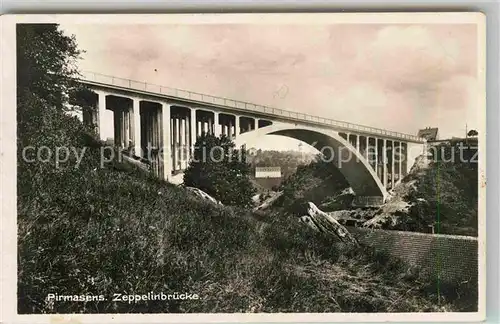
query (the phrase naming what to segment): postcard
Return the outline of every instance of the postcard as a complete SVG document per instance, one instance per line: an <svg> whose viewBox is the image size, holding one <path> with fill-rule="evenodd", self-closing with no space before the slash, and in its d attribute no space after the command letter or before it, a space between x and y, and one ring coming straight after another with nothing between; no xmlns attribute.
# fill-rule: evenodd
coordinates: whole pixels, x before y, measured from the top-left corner
<svg viewBox="0 0 500 324"><path fill-rule="evenodd" d="M2 169L3 321L19 323L269 322L422 321L479 321L485 318L485 200L486 186L485 15L476 12L442 13L349 13L86 15L7 15L2 17Z"/></svg>

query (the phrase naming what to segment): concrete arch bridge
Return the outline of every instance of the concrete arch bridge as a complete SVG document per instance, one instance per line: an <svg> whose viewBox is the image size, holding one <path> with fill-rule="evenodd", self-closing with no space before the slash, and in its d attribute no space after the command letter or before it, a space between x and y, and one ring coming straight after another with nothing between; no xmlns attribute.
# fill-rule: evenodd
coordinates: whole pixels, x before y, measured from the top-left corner
<svg viewBox="0 0 500 324"><path fill-rule="evenodd" d="M389 190L408 173L416 158L424 152L425 140L417 136L300 113L224 98L90 72L86 72L79 81L91 91L90 106L84 109L81 117L83 121L94 126L100 139L131 153L135 157L146 161L157 176L172 182L178 181L191 158L196 138L204 132L216 135L228 135L239 147L267 135L278 135L297 139L315 147L330 161L338 167L355 192L357 205L379 205L387 198Z"/></svg>

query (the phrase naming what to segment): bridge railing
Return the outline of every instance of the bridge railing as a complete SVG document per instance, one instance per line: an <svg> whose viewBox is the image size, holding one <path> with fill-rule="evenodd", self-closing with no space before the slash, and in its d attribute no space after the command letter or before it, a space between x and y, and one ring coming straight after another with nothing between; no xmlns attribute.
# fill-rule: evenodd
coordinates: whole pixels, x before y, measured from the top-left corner
<svg viewBox="0 0 500 324"><path fill-rule="evenodd" d="M107 75L88 71L81 72L81 80L110 85L137 90L165 95L212 104L242 109L254 112L258 112L297 120L314 122L330 126L334 126L350 130L354 130L415 141L423 141L423 139L417 136L352 123L301 113L246 102L194 92L160 85Z"/></svg>

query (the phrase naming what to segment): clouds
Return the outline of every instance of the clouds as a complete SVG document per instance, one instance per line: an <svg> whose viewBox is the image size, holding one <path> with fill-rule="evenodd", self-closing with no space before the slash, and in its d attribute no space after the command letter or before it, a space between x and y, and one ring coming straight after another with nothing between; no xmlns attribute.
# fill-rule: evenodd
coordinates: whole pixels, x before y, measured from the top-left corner
<svg viewBox="0 0 500 324"><path fill-rule="evenodd" d="M403 25L359 24L305 25L232 25L117 25L95 26L69 25L61 26L69 33L74 33L80 46L87 51L80 65L83 69L237 99L338 119L412 133L425 126L439 126L443 136L458 135L459 125L475 123L477 111L477 82L476 31L474 25Z"/></svg>
<svg viewBox="0 0 500 324"><path fill-rule="evenodd" d="M375 38L358 57L358 64L368 75L377 79L396 90L412 88L431 88L440 82L447 80L455 74L460 73L464 66L474 64L470 57L465 57L461 54L459 45L456 38L444 37L439 37L429 28L425 26L390 26L379 29Z"/></svg>
<svg viewBox="0 0 500 324"><path fill-rule="evenodd" d="M442 134L446 136L457 135L463 125L467 122L474 124L478 120L471 110L477 108L477 85L475 75L477 71L477 59L468 45L475 43L475 26L437 26L409 25L407 26L387 26L379 29L369 43L359 51L355 63L358 73L372 84L379 86L379 91L384 93L390 99L380 111L385 111L387 115L399 115L405 121L398 120L397 124L404 125L406 129L410 124L439 126ZM415 117L414 123L407 116ZM392 124L389 119L383 123Z"/></svg>

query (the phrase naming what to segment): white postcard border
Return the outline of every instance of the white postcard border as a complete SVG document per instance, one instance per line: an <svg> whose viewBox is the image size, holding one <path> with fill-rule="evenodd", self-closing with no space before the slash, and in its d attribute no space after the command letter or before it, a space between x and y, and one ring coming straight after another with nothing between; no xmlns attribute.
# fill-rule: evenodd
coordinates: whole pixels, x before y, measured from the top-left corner
<svg viewBox="0 0 500 324"><path fill-rule="evenodd" d="M485 319L486 262L486 91L486 26L484 13L441 13L306 13L268 14L213 14L111 15L90 14L82 15L8 15L1 17L0 25L2 42L1 51L2 56L0 145L1 163L0 179L2 202L2 224L1 229L2 239L1 304L0 312L4 317L1 321L20 323L133 323L146 322L153 323L174 322L181 323L204 322L208 323L221 322L325 322L340 321L345 322L374 321L378 322L393 321L409 321L413 322L430 321L449 322L480 321ZM17 190L16 135L16 116L15 112L16 102L15 23L62 23L70 21L74 24L102 23L107 24L131 23L142 24L216 24L224 23L247 24L312 24L339 23L350 24L403 23L429 23L436 24L465 23L477 24L478 36L478 75L480 82L478 97L479 102L478 107L485 107L481 114L479 134L479 202L478 210L479 228L478 240L479 252L479 290L478 313L338 313L310 314L306 313L242 314L113 314L17 315L17 224L15 215L17 214L16 195Z"/></svg>

